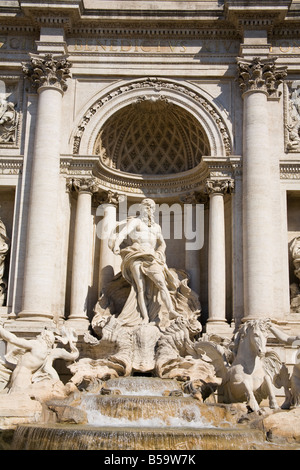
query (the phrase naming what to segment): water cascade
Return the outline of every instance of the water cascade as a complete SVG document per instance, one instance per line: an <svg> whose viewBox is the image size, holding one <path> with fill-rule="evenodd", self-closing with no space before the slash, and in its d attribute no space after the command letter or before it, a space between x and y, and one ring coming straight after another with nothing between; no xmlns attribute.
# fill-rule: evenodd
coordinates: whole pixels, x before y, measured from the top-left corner
<svg viewBox="0 0 300 470"><path fill-rule="evenodd" d="M112 393L110 395L94 394L83 392L80 407L86 411L88 419L88 425L55 424L18 426L14 437L13 448L19 450L212 450L244 450L260 448L264 445L264 437L262 431L250 429L242 425L236 425L230 411L230 405L204 404L193 398L179 393L179 384L174 380L165 380L149 377L130 377L110 381L105 384Z"/></svg>

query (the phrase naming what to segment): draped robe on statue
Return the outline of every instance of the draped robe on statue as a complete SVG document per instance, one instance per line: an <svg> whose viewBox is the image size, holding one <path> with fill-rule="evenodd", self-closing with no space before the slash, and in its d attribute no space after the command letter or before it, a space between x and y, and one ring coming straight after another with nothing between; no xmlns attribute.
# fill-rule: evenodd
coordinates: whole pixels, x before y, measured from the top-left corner
<svg viewBox="0 0 300 470"><path fill-rule="evenodd" d="M178 314L188 317L191 313L195 316L195 310L199 312L199 305L187 283L188 279L187 274L183 271L175 271L167 266L160 251L146 250L138 243L135 242L130 245L121 248L120 253L122 259L121 270L123 278L129 283L131 287L129 295L122 310L118 316L118 320L125 326L135 326L142 323L142 318L137 299L137 287L133 278L131 267L136 260L141 263L140 268L144 277L145 293L145 300L149 318L149 322L156 322L160 321L162 327L168 320L168 311L153 280L154 274L163 274L174 308ZM114 250L115 238L113 235L109 243L110 248Z"/></svg>

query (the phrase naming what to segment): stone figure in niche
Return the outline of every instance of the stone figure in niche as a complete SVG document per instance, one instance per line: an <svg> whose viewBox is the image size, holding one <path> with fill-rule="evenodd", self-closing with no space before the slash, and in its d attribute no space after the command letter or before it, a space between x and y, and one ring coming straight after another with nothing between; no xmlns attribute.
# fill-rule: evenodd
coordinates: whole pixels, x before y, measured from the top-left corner
<svg viewBox="0 0 300 470"><path fill-rule="evenodd" d="M290 249L291 254L294 268L294 273L296 277L300 280L300 236L294 238L291 244ZM291 308L291 312L300 313L300 283L292 283L290 287L290 292L291 302L290 306Z"/></svg>
<svg viewBox="0 0 300 470"><path fill-rule="evenodd" d="M282 407L283 408L288 409L292 407L300 405L300 335L296 336L290 336L283 332L278 328L271 324L270 326L270 330L278 340L284 344L294 346L296 349L293 370L292 370L291 376L286 368L286 376L285 380L283 384L285 391L286 399Z"/></svg>
<svg viewBox="0 0 300 470"><path fill-rule="evenodd" d="M109 246L115 254L120 254L122 259L121 270L123 277L132 287L127 301L119 317L120 320L127 320L132 324L156 322L162 319L162 315L166 315L170 320L182 315L185 310L182 304L182 299L191 291L187 287L187 280L181 280L175 270L169 269L166 263L165 251L166 247L160 227L154 220L155 202L147 197L140 205L140 216L129 218L124 222L120 223L111 238Z"/></svg>
<svg viewBox="0 0 300 470"><path fill-rule="evenodd" d="M8 237L7 236L6 228L3 222L0 217L0 306L3 306L5 302L6 291L7 287L7 283L5 279L4 280L5 261L10 245L10 241Z"/></svg>
<svg viewBox="0 0 300 470"><path fill-rule="evenodd" d="M0 326L0 337L8 343L11 348L5 356L6 361L12 365L12 369L7 386L9 393L18 392L28 392L33 389L34 384L38 384L37 389L42 381L47 381L48 386L50 381L55 383L60 381L59 376L53 365L54 360L58 359L62 359L66 361L73 361L77 359L79 352L76 346L77 336L73 330L62 329L61 335L55 335L52 331L45 329L34 339L27 339L19 337ZM58 340L65 345L69 343L70 352L63 348L56 347L55 340Z"/></svg>
<svg viewBox="0 0 300 470"><path fill-rule="evenodd" d="M0 143L14 143L16 140L16 133L18 121L18 114L15 109L15 105L11 102L9 102L2 96L0 99Z"/></svg>
<svg viewBox="0 0 300 470"><path fill-rule="evenodd" d="M294 81L291 85L290 97L288 104L288 112L286 128L287 128L288 134L287 150L292 151L299 151L300 147L300 81Z"/></svg>

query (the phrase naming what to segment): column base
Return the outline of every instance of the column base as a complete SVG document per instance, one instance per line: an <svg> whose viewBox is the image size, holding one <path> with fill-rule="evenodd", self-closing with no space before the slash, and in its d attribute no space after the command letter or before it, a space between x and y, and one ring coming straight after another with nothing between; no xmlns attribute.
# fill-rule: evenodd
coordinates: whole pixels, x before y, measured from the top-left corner
<svg viewBox="0 0 300 470"><path fill-rule="evenodd" d="M90 323L87 317L81 317L77 316L79 317L71 317L67 319L65 323L67 327L71 327L75 329L77 331L75 332L82 331L87 331L89 327Z"/></svg>
<svg viewBox="0 0 300 470"><path fill-rule="evenodd" d="M23 310L17 314L17 320L20 319L28 321L36 321L38 322L53 321L53 314L47 312L43 312L31 310Z"/></svg>
<svg viewBox="0 0 300 470"><path fill-rule="evenodd" d="M14 319L7 319L4 323L4 327L10 331L17 334L18 336L27 337L35 337L41 333L46 328L51 331L56 330L57 326L54 322L50 320L41 322L43 321L26 320L25 318L20 319L16 318Z"/></svg>
<svg viewBox="0 0 300 470"><path fill-rule="evenodd" d="M233 334L233 328L223 319L209 319L207 323L206 324L206 333L209 334L214 334L231 338Z"/></svg>

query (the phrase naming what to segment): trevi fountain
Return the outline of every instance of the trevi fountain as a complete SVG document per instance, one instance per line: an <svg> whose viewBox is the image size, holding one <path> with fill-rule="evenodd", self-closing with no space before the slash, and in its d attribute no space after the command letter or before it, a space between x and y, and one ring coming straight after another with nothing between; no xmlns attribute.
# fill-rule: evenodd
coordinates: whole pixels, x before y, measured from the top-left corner
<svg viewBox="0 0 300 470"><path fill-rule="evenodd" d="M0 450L101 450L117 457L124 452L144 451L193 456L199 450L300 450L300 78L300 0L46 0L0 0Z"/></svg>
<svg viewBox="0 0 300 470"><path fill-rule="evenodd" d="M189 286L189 281L185 272L173 269L166 264L164 239L161 228L154 220L155 202L146 197L141 203L139 216L129 217L116 225L109 238L110 249L122 259L121 270L104 289L96 305L90 327L79 344L75 330L64 325L58 332L46 328L33 340L18 337L1 326L0 336L7 344L6 361L1 363L1 381L0 410L9 412L10 406L17 410L15 418L2 419L2 449L27 450L232 450L297 449L297 421L299 417L300 391L300 337L290 337L273 325L270 319L248 320L241 324L232 338L202 332L201 307L198 297ZM271 334L284 344L295 344L295 365L291 374L275 352L266 345ZM64 363L69 372L69 379L63 383L54 365L57 359ZM279 407L275 393L275 388L284 390L285 399ZM22 418L22 410L31 410L31 418ZM294 430L285 431L286 419Z"/></svg>

